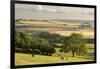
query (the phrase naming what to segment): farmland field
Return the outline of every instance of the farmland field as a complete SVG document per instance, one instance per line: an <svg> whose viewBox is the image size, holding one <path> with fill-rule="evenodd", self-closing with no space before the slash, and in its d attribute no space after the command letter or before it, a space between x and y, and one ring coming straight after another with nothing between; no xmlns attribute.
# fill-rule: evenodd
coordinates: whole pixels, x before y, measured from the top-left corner
<svg viewBox="0 0 100 69"><path fill-rule="evenodd" d="M35 30L40 31L46 31L51 33L55 33L63 36L68 36L72 34L73 33L82 33L80 34L84 35L85 38L88 38L86 37L90 38L94 38L94 32L93 28L85 28L83 29L79 28L81 24L81 22L68 22L54 21L40 21L36 20L38 21L26 20L21 20L18 22L16 22L16 29L19 30L25 31L29 30L27 31L32 30L30 31L34 30L33 31Z"/></svg>

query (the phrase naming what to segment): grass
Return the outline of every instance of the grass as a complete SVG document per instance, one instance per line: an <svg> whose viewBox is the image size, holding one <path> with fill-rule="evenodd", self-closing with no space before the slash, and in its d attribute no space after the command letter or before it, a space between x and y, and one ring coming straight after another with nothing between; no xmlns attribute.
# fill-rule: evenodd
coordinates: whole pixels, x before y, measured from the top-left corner
<svg viewBox="0 0 100 69"><path fill-rule="evenodd" d="M73 62L79 62L88 61L92 61L94 60L90 60L82 57L77 57L79 56L75 57L68 57L68 60L64 59L66 60L61 60L61 58L56 56L47 56L39 55L35 55L35 57L32 57L31 54L30 54L16 53L15 56L16 54L15 59L15 64L18 65L24 65L37 64L45 64L56 63L60 63Z"/></svg>
<svg viewBox="0 0 100 69"><path fill-rule="evenodd" d="M86 48L90 49L94 49L94 44L86 44Z"/></svg>
<svg viewBox="0 0 100 69"><path fill-rule="evenodd" d="M35 55L34 59L31 55L32 54L30 54L16 53L16 59L15 57L16 62L15 60L17 66L18 65L26 65L30 64L28 65L33 64L44 64L57 63L63 63L74 62L78 62L89 61L93 61L93 57L91 60L90 58L89 60L89 56L78 56L72 57L71 58L72 54L71 52L67 53L60 53L61 52L56 51L58 52L52 56L36 55ZM88 54L94 53L94 44L86 44L86 46ZM60 56L64 56L68 57L68 60L61 60L59 56L57 56L59 53L62 55ZM59 50L60 49L56 49L58 50ZM91 55L90 57L91 58Z"/></svg>
<svg viewBox="0 0 100 69"><path fill-rule="evenodd" d="M56 48L56 53L52 55L54 56L37 55L34 56L36 57L32 57L32 55L30 54L19 53L15 53L15 64L18 65L29 65L33 64L31 65L40 64L45 64L58 63L64 63L77 62L91 61L95 60L93 59L94 58L88 55L82 56L75 55L75 57L71 57L72 55L72 53L71 52L65 53L63 53L59 52L59 49L61 48ZM94 44L86 44L86 46L88 54L94 53ZM64 56L66 59L66 57L69 59L65 60L67 59L61 60L61 57L60 56ZM59 57L58 54L60 54L60 55Z"/></svg>
<svg viewBox="0 0 100 69"><path fill-rule="evenodd" d="M86 44L87 52L87 53L92 54L94 53L94 44Z"/></svg>

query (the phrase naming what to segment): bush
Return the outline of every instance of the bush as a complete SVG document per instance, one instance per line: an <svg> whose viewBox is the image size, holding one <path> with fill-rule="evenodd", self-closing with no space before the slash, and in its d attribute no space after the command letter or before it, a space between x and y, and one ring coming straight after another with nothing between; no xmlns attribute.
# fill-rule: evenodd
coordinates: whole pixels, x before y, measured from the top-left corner
<svg viewBox="0 0 100 69"><path fill-rule="evenodd" d="M33 52L35 54L40 54L42 52L38 49L34 49Z"/></svg>
<svg viewBox="0 0 100 69"><path fill-rule="evenodd" d="M86 38L85 41L86 39L86 43L94 43L94 39L92 38Z"/></svg>
<svg viewBox="0 0 100 69"><path fill-rule="evenodd" d="M30 51L25 49L19 48L15 48L15 52L20 53L32 53Z"/></svg>

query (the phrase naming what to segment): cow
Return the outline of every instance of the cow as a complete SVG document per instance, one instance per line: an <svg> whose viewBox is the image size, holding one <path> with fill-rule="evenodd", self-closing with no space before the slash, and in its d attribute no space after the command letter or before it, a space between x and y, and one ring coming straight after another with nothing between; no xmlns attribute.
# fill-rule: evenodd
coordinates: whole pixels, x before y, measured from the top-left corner
<svg viewBox="0 0 100 69"><path fill-rule="evenodd" d="M64 57L63 56L59 57L62 59L60 60L64 60Z"/></svg>

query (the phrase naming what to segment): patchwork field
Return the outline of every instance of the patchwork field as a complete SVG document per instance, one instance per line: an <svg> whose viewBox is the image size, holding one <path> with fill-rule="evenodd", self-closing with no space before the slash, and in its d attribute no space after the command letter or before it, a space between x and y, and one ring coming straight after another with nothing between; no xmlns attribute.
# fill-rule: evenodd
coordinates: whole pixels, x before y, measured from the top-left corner
<svg viewBox="0 0 100 69"><path fill-rule="evenodd" d="M54 33L65 36L68 36L73 33L79 33L83 34L86 39L87 37L90 38L94 38L94 32L93 28L81 28L83 29L80 28L81 24L81 22L68 22L54 21L37 21L25 20L21 20L18 22L16 22L16 28L17 30L28 31L33 31L31 30L35 31L33 30L42 31L46 31L52 33Z"/></svg>

